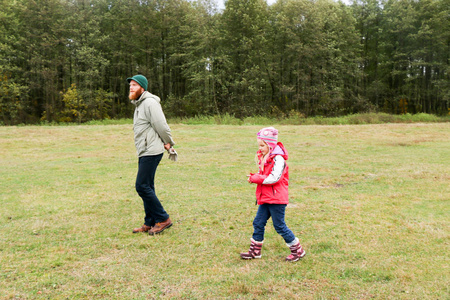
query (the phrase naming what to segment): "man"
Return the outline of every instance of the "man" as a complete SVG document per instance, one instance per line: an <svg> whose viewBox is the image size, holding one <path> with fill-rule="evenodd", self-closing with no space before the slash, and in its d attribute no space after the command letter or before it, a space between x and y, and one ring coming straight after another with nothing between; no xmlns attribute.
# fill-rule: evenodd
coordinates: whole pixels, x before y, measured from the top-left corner
<svg viewBox="0 0 450 300"><path fill-rule="evenodd" d="M168 125L160 104L160 98L148 92L148 80L142 75L136 75L127 79L130 87L129 98L136 107L134 112L133 125L135 143L139 160L138 171L136 181L136 190L143 201L145 213L144 224L139 228L134 228L132 233L147 232L151 235L159 234L172 225L172 222L155 193L154 180L156 170L165 150L169 150L175 144L172 138L170 129Z"/></svg>

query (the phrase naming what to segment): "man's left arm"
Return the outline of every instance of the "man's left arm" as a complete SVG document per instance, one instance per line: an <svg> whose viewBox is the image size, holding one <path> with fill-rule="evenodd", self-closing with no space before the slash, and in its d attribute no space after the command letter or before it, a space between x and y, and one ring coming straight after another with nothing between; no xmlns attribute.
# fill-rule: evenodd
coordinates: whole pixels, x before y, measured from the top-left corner
<svg viewBox="0 0 450 300"><path fill-rule="evenodd" d="M150 110L151 118L150 118L152 126L163 142L166 150L170 149L175 143L172 138L171 133L170 127L168 125L160 104L155 101L150 101L149 110Z"/></svg>

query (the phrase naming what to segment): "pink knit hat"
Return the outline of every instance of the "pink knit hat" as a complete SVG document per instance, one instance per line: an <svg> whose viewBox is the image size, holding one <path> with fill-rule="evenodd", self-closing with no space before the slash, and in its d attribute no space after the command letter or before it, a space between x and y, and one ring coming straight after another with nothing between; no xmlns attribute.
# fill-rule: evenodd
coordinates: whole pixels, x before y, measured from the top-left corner
<svg viewBox="0 0 450 300"><path fill-rule="evenodd" d="M261 129L257 134L257 138L262 140L266 142L272 150L276 147L278 138L278 130L273 127L268 127Z"/></svg>

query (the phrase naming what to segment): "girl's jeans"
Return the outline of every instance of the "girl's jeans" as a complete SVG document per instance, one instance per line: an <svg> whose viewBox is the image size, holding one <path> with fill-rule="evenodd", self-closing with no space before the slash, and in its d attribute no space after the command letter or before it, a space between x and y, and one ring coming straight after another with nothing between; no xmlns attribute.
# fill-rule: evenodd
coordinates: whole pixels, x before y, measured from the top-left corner
<svg viewBox="0 0 450 300"><path fill-rule="evenodd" d="M139 166L135 186L137 192L143 201L145 213L145 225L154 227L155 223L162 222L168 219L169 215L167 214L155 193L154 181L156 170L164 154L152 156L144 156L139 158Z"/></svg>
<svg viewBox="0 0 450 300"><path fill-rule="evenodd" d="M291 230L287 226L285 222L285 210L287 205L283 204L263 204L258 206L259 207L255 218L253 222L254 232L252 237L256 241L262 242L264 239L265 226L269 218L272 217L273 224L276 231L279 234L283 237L286 243L290 243L294 241L295 236Z"/></svg>

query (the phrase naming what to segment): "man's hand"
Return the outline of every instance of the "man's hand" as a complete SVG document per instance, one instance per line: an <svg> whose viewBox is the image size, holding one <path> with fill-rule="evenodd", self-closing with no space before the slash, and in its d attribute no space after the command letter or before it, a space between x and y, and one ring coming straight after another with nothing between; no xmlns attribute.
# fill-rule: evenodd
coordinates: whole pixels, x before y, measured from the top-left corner
<svg viewBox="0 0 450 300"><path fill-rule="evenodd" d="M171 147L170 143L166 144L165 143L164 148L167 150L169 150Z"/></svg>
<svg viewBox="0 0 450 300"><path fill-rule="evenodd" d="M171 148L167 150L169 154L169 159L173 161L177 161L177 159L178 155L175 149L171 147Z"/></svg>

